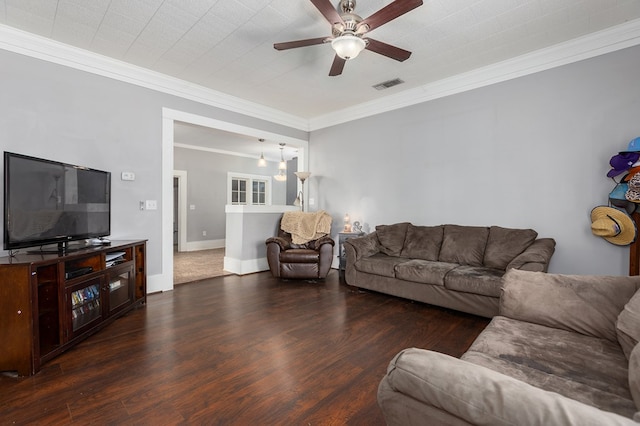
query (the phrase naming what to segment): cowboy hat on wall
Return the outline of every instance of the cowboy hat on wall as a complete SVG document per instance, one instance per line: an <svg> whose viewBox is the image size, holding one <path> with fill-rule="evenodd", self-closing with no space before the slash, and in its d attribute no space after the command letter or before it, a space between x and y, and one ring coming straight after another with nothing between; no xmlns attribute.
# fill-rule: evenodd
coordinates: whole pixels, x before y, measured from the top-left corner
<svg viewBox="0 0 640 426"><path fill-rule="evenodd" d="M594 235L601 237L613 244L622 246L631 244L636 240L637 230L634 221L626 212L609 206L597 206L591 212L591 228Z"/></svg>

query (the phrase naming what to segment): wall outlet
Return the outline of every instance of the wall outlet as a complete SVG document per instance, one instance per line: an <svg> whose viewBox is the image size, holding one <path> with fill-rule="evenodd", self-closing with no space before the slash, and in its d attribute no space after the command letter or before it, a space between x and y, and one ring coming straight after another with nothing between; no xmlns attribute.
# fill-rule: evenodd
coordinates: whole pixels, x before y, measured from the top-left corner
<svg viewBox="0 0 640 426"><path fill-rule="evenodd" d="M191 204L189 207L190 210L195 210L196 206L195 208L195 205Z"/></svg>
<svg viewBox="0 0 640 426"><path fill-rule="evenodd" d="M202 231L202 236L206 236L207 235L207 231L205 230L206 231Z"/></svg>
<svg viewBox="0 0 640 426"><path fill-rule="evenodd" d="M313 198L309 198L309 205L311 206L315 205L315 199Z"/></svg>
<svg viewBox="0 0 640 426"><path fill-rule="evenodd" d="M135 179L135 173L133 172L122 172L121 175L121 180L126 181L134 181Z"/></svg>

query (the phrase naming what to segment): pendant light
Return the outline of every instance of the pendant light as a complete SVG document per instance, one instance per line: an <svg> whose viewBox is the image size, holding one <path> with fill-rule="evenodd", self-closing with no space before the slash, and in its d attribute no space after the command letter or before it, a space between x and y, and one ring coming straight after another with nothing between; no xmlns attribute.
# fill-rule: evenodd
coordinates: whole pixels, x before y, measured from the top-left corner
<svg viewBox="0 0 640 426"><path fill-rule="evenodd" d="M263 153L263 149L261 147L261 153L260 157L258 161L258 166L261 167L265 167L267 166L267 162L264 157ZM264 143L264 139L260 138L259 141L261 144Z"/></svg>
<svg viewBox="0 0 640 426"><path fill-rule="evenodd" d="M274 177L275 180L282 182L287 180L286 169L287 169L286 162L283 156L283 152L284 146L287 144L283 143L279 143L281 152L281 160L278 167L279 171L280 172L276 175Z"/></svg>

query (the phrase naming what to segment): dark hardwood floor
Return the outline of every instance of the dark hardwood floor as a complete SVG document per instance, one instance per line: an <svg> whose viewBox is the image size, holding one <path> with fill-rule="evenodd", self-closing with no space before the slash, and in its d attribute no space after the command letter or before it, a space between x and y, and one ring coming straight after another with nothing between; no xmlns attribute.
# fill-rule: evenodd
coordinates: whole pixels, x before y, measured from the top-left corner
<svg viewBox="0 0 640 426"><path fill-rule="evenodd" d="M267 272L240 277L225 276L179 286L172 292L148 295L147 305L130 313L45 365L37 375L23 379L0 374L0 424L139 424L162 425L179 424L344 425L382 425L384 421L376 402L377 387L391 358L403 348L415 346L460 356L488 323L487 319L375 293L359 291L339 282L335 269L324 282L277 281Z"/></svg>

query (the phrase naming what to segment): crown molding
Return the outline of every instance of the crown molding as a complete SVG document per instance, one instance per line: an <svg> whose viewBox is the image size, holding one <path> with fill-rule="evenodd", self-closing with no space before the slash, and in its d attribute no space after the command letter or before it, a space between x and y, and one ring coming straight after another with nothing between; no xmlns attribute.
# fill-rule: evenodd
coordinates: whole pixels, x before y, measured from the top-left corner
<svg viewBox="0 0 640 426"><path fill-rule="evenodd" d="M68 45L0 24L0 48L6 50L125 82L274 123L305 131L312 131L456 94L587 59L640 44L640 18L623 24L517 57L411 89L310 119L306 119L255 103L124 62Z"/></svg>
<svg viewBox="0 0 640 426"><path fill-rule="evenodd" d="M0 24L0 48L12 52L58 64L143 87L226 110L301 130L308 131L308 120L287 113L220 92L173 77L59 42L40 36Z"/></svg>
<svg viewBox="0 0 640 426"><path fill-rule="evenodd" d="M312 131L425 102L501 82L587 59L640 44L640 18L623 24L517 57L405 91L310 119L308 131Z"/></svg>

